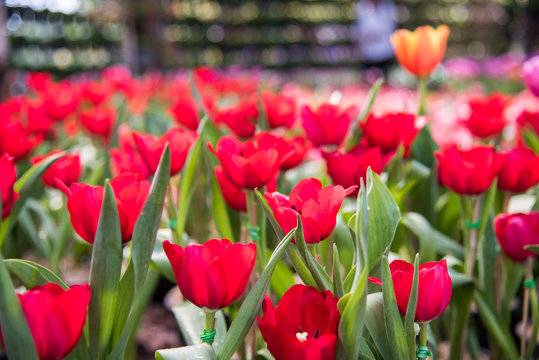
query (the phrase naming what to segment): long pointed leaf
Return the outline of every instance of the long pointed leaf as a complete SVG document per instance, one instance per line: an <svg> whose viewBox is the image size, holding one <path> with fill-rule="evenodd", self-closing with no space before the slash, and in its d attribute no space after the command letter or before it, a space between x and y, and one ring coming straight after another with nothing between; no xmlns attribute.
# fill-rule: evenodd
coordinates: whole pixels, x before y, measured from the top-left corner
<svg viewBox="0 0 539 360"><path fill-rule="evenodd" d="M419 255L416 255L414 263L414 272L412 285L405 318L405 332L406 338L408 345L408 352L410 360L415 360L416 356L416 336L414 327L414 323L416 311L417 303L418 291Z"/></svg>
<svg viewBox="0 0 539 360"><path fill-rule="evenodd" d="M288 245L294 236L295 228L288 233L275 249L266 266L256 283L245 299L234 319L231 325L218 356L218 360L229 360L240 345L244 339L248 331L255 319L259 311L273 271Z"/></svg>
<svg viewBox="0 0 539 360"><path fill-rule="evenodd" d="M55 274L50 270L36 263L27 260L17 259L6 259L4 262L8 270L13 274L17 276L24 286L28 289L39 285L43 285L47 283L55 283L67 290L69 287Z"/></svg>
<svg viewBox="0 0 539 360"><path fill-rule="evenodd" d="M382 289L384 301L384 315L387 332L388 337L396 358L401 359L407 358L409 353L404 328L398 308L395 295L394 287L389 266L388 258L385 255L382 259Z"/></svg>
<svg viewBox="0 0 539 360"><path fill-rule="evenodd" d="M337 246L333 243L333 292L335 296L341 298L344 294L344 287L341 270L340 258Z"/></svg>
<svg viewBox="0 0 539 360"><path fill-rule="evenodd" d="M297 220L297 228L295 238L297 247L302 257L304 262L309 270L315 281L319 290L321 291L328 290L332 288L331 280L326 272L314 258L308 250L305 241L303 231L302 223L300 215L298 213Z"/></svg>
<svg viewBox="0 0 539 360"><path fill-rule="evenodd" d="M161 217L163 210L163 206L169 180L170 158L170 152L168 144L164 150L151 185L150 190L141 212L135 224L132 241L132 261L134 268L134 293L137 294L137 290L142 287L147 274L151 259L151 255L155 245L155 241Z"/></svg>
<svg viewBox="0 0 539 360"><path fill-rule="evenodd" d="M118 294L118 285L120 280L122 257L122 241L119 217L113 190L108 180L105 185L105 192L93 247L90 271L90 284L92 295L89 306L89 341L90 355L92 359L105 359L109 348L116 308L116 301Z"/></svg>
<svg viewBox="0 0 539 360"><path fill-rule="evenodd" d="M204 343L204 344L195 345L178 348L158 350L155 355L156 360L191 360L195 359L208 360L212 360L216 359L215 350L209 345Z"/></svg>

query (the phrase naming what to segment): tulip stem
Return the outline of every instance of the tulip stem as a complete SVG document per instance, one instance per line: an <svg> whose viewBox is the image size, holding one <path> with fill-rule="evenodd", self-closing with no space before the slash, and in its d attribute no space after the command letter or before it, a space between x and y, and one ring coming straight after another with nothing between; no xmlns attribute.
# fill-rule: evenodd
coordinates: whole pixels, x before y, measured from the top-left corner
<svg viewBox="0 0 539 360"><path fill-rule="evenodd" d="M260 226L257 225L258 221L257 216L257 208L256 195L254 191L247 191L247 213L248 217L247 222L247 229L249 234L252 241L256 243L258 249L257 254L259 265L262 270L266 263L266 246L264 237L260 233Z"/></svg>
<svg viewBox="0 0 539 360"><path fill-rule="evenodd" d="M428 333L428 323L421 323L420 326L419 338L419 342L418 346L416 350L416 355L417 359L425 359L429 356L432 356L432 354L428 349L427 343Z"/></svg>
<svg viewBox="0 0 539 360"><path fill-rule="evenodd" d="M465 237L467 253L465 264L466 276L473 277L476 250L479 224L480 198L478 197L474 199L466 197L462 199L465 225Z"/></svg>
<svg viewBox="0 0 539 360"><path fill-rule="evenodd" d="M530 289L534 289L535 293L535 286L534 279L532 273L534 257L528 257L526 263L526 274L524 284L523 304L522 317L522 331L520 345L520 357L525 359L526 349L526 343L528 323L529 297L530 299ZM536 342L536 338L534 341L532 338L534 345ZM537 334L534 336L537 337Z"/></svg>
<svg viewBox="0 0 539 360"><path fill-rule="evenodd" d="M215 333L216 335L216 330L214 329L215 317L215 311L211 311L205 310L205 326L203 332L200 337L202 341L211 345L214 341Z"/></svg>
<svg viewBox="0 0 539 360"><path fill-rule="evenodd" d="M174 243L182 245L182 234L178 234L177 217L176 209L172 197L172 187L169 181L167 192L167 212L169 220L168 221L168 225L173 235L174 239Z"/></svg>
<svg viewBox="0 0 539 360"><path fill-rule="evenodd" d="M419 105L417 115L420 116L424 115L426 112L425 108L425 104L427 96L427 77L425 76L420 76L422 77L418 77L418 81L419 101Z"/></svg>
<svg viewBox="0 0 539 360"><path fill-rule="evenodd" d="M532 270L531 272L531 276L528 283L530 285L526 288L530 291L530 300L532 319L532 330L530 340L526 352L526 358L532 358L537 342L537 337L539 330L539 309L537 292ZM527 266L533 267L533 261L529 256L528 262L532 264Z"/></svg>

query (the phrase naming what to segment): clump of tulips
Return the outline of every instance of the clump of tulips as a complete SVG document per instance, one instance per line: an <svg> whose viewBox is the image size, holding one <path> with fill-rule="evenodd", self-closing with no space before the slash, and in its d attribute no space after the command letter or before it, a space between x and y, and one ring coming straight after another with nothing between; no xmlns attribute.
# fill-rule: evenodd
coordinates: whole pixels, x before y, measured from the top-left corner
<svg viewBox="0 0 539 360"><path fill-rule="evenodd" d="M279 88L254 76L242 77L202 66L186 74L150 75L138 78L119 65L105 70L98 78L83 77L56 81L47 73L30 73L27 80L28 94L0 103L0 192L2 216L0 226L0 342L9 359L132 359L135 332L160 280L181 293L179 302L171 305L185 344L179 348L155 349L156 359L319 359L424 359L443 355L455 360L481 351L496 359L534 358L539 328L539 314L534 261L539 250L539 215L536 196L539 179L539 112L526 104L537 103L534 70L538 61L530 60L521 68L529 89L519 94L479 93L459 97L451 89L429 97L428 80L444 57L449 27L398 30L391 38L398 62L417 79L418 91L389 88L380 80L369 89L362 87L335 89L303 89L295 83ZM87 265L84 279L74 283L68 271ZM476 338L479 332L487 334L485 342ZM515 315L522 318L518 327L514 323Z"/></svg>

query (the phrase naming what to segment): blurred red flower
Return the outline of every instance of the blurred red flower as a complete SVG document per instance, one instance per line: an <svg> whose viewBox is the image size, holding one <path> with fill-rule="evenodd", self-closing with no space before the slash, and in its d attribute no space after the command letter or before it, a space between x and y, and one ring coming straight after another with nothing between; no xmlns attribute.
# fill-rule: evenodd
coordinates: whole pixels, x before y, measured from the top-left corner
<svg viewBox="0 0 539 360"><path fill-rule="evenodd" d="M2 210L1 218L4 219L10 215L13 206L15 202L18 198L18 194L14 191L13 187L17 179L16 173L17 173L13 157L6 153L4 153L0 158L0 190Z"/></svg>
<svg viewBox="0 0 539 360"><path fill-rule="evenodd" d="M504 253L512 260L516 262L524 262L529 257L535 258L537 255L536 253L525 249L525 246L532 245L539 245L539 212L531 212L527 214L522 213L508 214L500 214L495 217L494 222L495 232L499 243Z"/></svg>
<svg viewBox="0 0 539 360"><path fill-rule="evenodd" d="M42 177L42 181L48 186L53 187L57 187L57 183L55 179L57 178L68 187L74 182L78 181L82 171L82 167L79 154L67 154L54 162L45 172ZM61 150L54 150L45 155L36 155L30 158L30 163L34 165L46 158L63 151Z"/></svg>
<svg viewBox="0 0 539 360"><path fill-rule="evenodd" d="M354 105L342 110L339 106L328 103L324 103L314 111L308 106L304 106L301 111L302 123L304 129L308 140L318 147L324 145L340 145L347 135L348 129L352 121L356 116L358 111Z"/></svg>

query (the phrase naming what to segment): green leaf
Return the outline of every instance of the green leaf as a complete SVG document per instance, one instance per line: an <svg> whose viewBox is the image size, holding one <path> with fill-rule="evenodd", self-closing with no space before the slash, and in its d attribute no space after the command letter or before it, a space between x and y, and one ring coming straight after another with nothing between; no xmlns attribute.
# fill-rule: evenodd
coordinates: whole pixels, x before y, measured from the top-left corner
<svg viewBox="0 0 539 360"><path fill-rule="evenodd" d="M297 229L295 233L295 238L297 247L303 260L317 284L317 288L321 291L331 289L332 287L331 279L327 273L313 257L311 253L308 251L306 243L304 237L302 223L300 215L298 213L297 218Z"/></svg>
<svg viewBox="0 0 539 360"><path fill-rule="evenodd" d="M10 359L39 360L33 339L32 335L28 326L18 298L15 292L8 272L1 254L0 255L0 322L2 326L3 340L7 354ZM0 203L0 214L1 212L1 201Z"/></svg>
<svg viewBox="0 0 539 360"><path fill-rule="evenodd" d="M288 233L275 249L264 270L254 286L243 302L232 323L226 337L223 345L218 355L218 360L229 360L243 341L247 333L255 319L259 311L274 268L293 238L296 228Z"/></svg>
<svg viewBox="0 0 539 360"><path fill-rule="evenodd" d="M512 336L508 328L504 326L502 326L494 311L489 307L484 297L484 294L477 290L474 295L475 300L478 308L480 317L487 329L498 345L502 353L504 353L507 358L512 359L518 359L519 354L515 345L512 340Z"/></svg>
<svg viewBox="0 0 539 360"><path fill-rule="evenodd" d="M179 202L177 211L178 217L178 221L176 231L180 239L183 234L188 215L191 213L189 210L192 198L195 191L195 182L197 170L201 161L202 146L204 141L204 137L203 134L206 127L207 119L202 119L199 126L200 132L197 140L190 150L182 173L179 188Z"/></svg>
<svg viewBox="0 0 539 360"><path fill-rule="evenodd" d="M296 271L305 285L316 287L316 283L309 270L303 262L299 253L296 247L287 247L287 254L292 263L293 266ZM284 233L281 227L275 218L273 212L271 208L262 194L257 190L255 190L256 198L263 209L280 242L284 237Z"/></svg>
<svg viewBox="0 0 539 360"><path fill-rule="evenodd" d="M270 287L277 297L281 298L289 288L296 284L294 277L295 273L283 262L278 262L270 281Z"/></svg>
<svg viewBox="0 0 539 360"><path fill-rule="evenodd" d="M211 176L212 188L212 212L214 220L221 237L229 239L232 241L236 241L229 216L226 203L221 192L220 187L213 171Z"/></svg>
<svg viewBox="0 0 539 360"><path fill-rule="evenodd" d="M93 247L90 271L90 284L92 295L90 300L88 321L89 325L89 340L90 358L95 359L104 359L108 353L116 309L116 300L119 294L117 293L120 280L122 259L122 239L118 211L113 190L108 180L105 185L105 192Z"/></svg>
<svg viewBox="0 0 539 360"><path fill-rule="evenodd" d="M474 285L472 281L466 285L462 285L458 287L453 287L453 291L450 306L450 314L451 314L449 339L450 341L450 360L458 360L462 359L461 351L462 347L462 341L465 340L463 336L466 327L468 323L468 318L470 314L470 310L474 292ZM453 281L454 276L451 276ZM454 281L452 286L455 286Z"/></svg>
<svg viewBox="0 0 539 360"><path fill-rule="evenodd" d="M377 348L380 352L384 360L392 360L396 359L391 349L388 339L385 325L384 314L384 305L382 291L367 295L367 300L365 322L365 326L370 334Z"/></svg>
<svg viewBox="0 0 539 360"><path fill-rule="evenodd" d="M200 336L204 329L205 319L205 314L203 310L188 302L185 302L172 308L172 311L175 316L183 337L187 345L194 345L201 344ZM214 342L212 345L213 349L218 353L221 348L227 332L227 325L222 311L218 311L216 314L216 323L215 327L216 331Z"/></svg>
<svg viewBox="0 0 539 360"><path fill-rule="evenodd" d="M416 235L420 243L421 250L420 254L422 262L431 261L434 259L424 258L423 256L423 252L433 252L425 249L429 248L433 248L434 252L440 255L452 254L454 256L459 259L464 259L464 251L462 245L458 244L454 240L433 228L426 218L421 214L413 212L408 212L403 215L401 222L402 224Z"/></svg>
<svg viewBox="0 0 539 360"><path fill-rule="evenodd" d="M395 294L388 258L385 255L382 259L382 290L384 302L384 318L388 336L391 347L394 352L396 358L401 359L407 358L409 353L407 340L405 334L405 329L403 325L397 304Z"/></svg>
<svg viewBox="0 0 539 360"><path fill-rule="evenodd" d="M47 283L56 283L65 289L69 288L59 277L50 270L36 263L27 260L17 259L6 259L4 262L8 270L20 279L25 288L29 289L39 285L43 285Z"/></svg>
<svg viewBox="0 0 539 360"><path fill-rule="evenodd" d="M215 352L210 345L204 343L204 344L195 345L178 348L158 350L155 355L156 360L191 360L195 359L208 360L215 360L216 358Z"/></svg>
<svg viewBox="0 0 539 360"><path fill-rule="evenodd" d="M353 134L352 138L349 142L350 146L354 146L358 144L361 136L361 128L357 125L364 121L368 116L373 105L378 92L382 85L384 81L383 76L382 78L377 79L370 89L367 98L366 104L356 118L352 123L349 133Z"/></svg>
<svg viewBox="0 0 539 360"><path fill-rule="evenodd" d="M47 170L50 165L60 158L65 155L65 152L60 152L44 159L37 163L24 173L15 183L13 188L15 192L17 192L19 196L13 207L10 215L0 224L0 251L2 250L3 244L7 235L11 230L15 224L17 218L26 200L35 186L35 184L41 177L43 173Z"/></svg>
<svg viewBox="0 0 539 360"><path fill-rule="evenodd" d="M404 325L405 325L405 334L408 346L408 352L410 360L415 360L416 356L416 336L414 327L414 323L417 305L418 289L419 260L419 256L420 255L416 254L414 265L414 272L412 285L410 293L410 297L408 302Z"/></svg>
<svg viewBox="0 0 539 360"><path fill-rule="evenodd" d="M357 204L355 219L355 237L356 264L354 278L350 291L339 300L338 307L341 312L341 319L339 323L339 342L336 350L337 358L357 359L360 352L366 307L367 299L367 284L368 268L367 264L368 252L366 241L369 233L369 213L367 209L367 195L363 181L362 181L356 204Z"/></svg>
<svg viewBox="0 0 539 360"><path fill-rule="evenodd" d="M147 274L151 259L151 255L155 245L156 236L163 210L163 206L169 180L170 162L170 152L168 144L164 150L151 185L149 193L134 227L132 239L132 261L134 269L134 293L137 294L137 290L142 287Z"/></svg>
<svg viewBox="0 0 539 360"><path fill-rule="evenodd" d="M400 211L389 190L377 174L369 168L367 175L367 188L368 210L369 214L368 219L368 226L369 228L367 241L368 251L368 270L370 271L383 254L386 249L390 247L400 220Z"/></svg>
<svg viewBox="0 0 539 360"><path fill-rule="evenodd" d="M527 130L523 132L522 133L522 134L526 144L532 149L533 149L535 153L539 154L539 138L536 134L534 130Z"/></svg>
<svg viewBox="0 0 539 360"><path fill-rule="evenodd" d="M344 286L341 271L341 264L338 249L336 244L333 244L333 292L335 297L341 298L344 294Z"/></svg>

